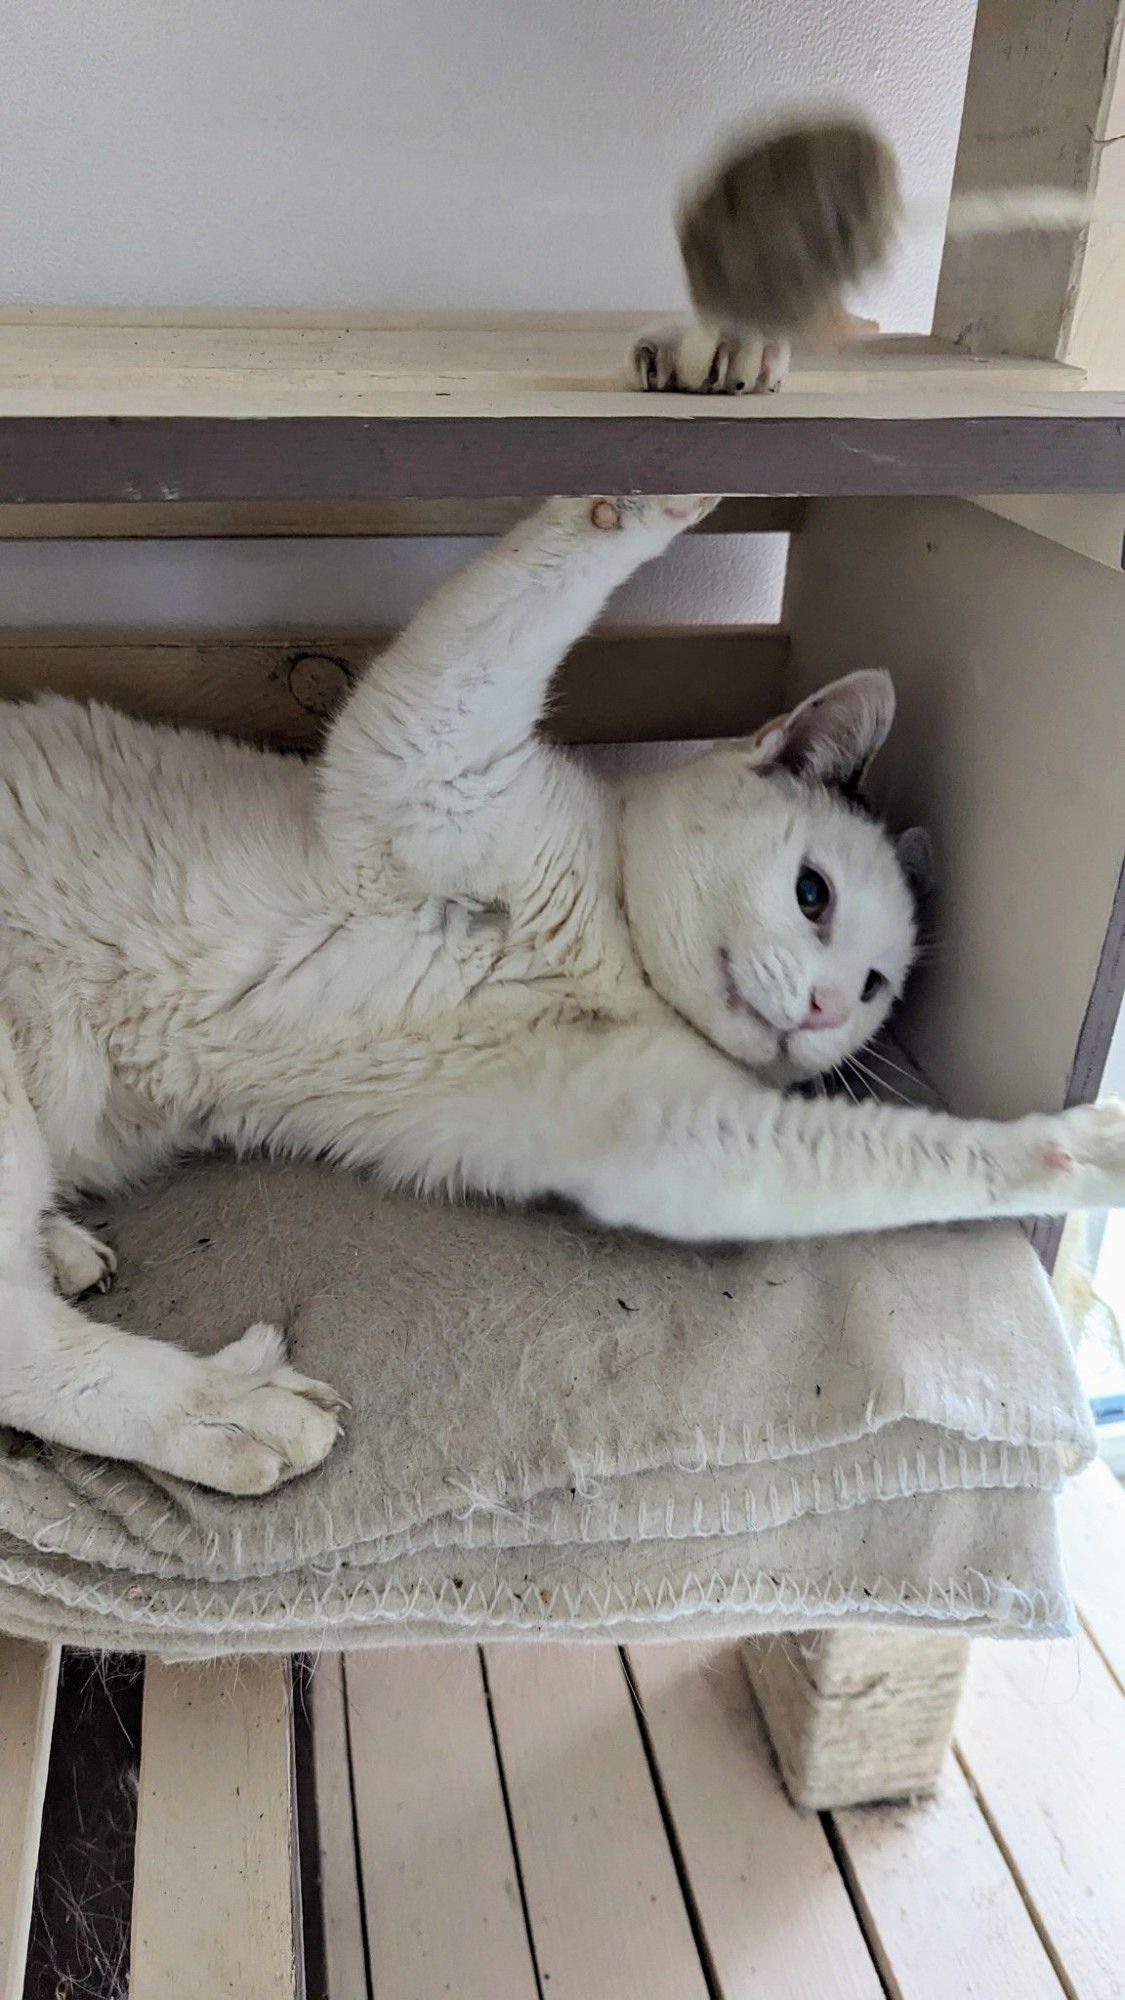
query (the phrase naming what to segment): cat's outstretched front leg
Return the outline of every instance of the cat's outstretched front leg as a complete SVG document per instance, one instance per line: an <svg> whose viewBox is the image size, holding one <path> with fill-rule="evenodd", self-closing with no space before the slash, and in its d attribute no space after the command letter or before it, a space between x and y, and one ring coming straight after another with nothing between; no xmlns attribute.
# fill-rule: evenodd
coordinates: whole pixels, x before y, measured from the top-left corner
<svg viewBox="0 0 1125 2000"><path fill-rule="evenodd" d="M321 765L324 824L336 847L369 856L374 839L387 837L424 882L439 890L463 884L498 836L526 846L526 809L541 797L551 753L535 736L552 674L574 641L588 628L613 590L715 504L711 496L599 497L552 500L480 559L446 583L360 682L331 730Z"/></svg>
<svg viewBox="0 0 1125 2000"><path fill-rule="evenodd" d="M397 1159L389 1147L382 1156L405 1176L525 1200L554 1194L574 1200L597 1220L682 1240L760 1240L877 1231L919 1224L1043 1214L1125 1205L1125 1107L1115 1103L1008 1121L962 1119L926 1110L784 1096L761 1085L688 1032L637 1027L546 1030L489 1057L475 1074L468 1070L454 1099L437 1083L433 1102L417 1101L414 1127Z"/></svg>
<svg viewBox="0 0 1125 2000"><path fill-rule="evenodd" d="M567 1188L597 1219L691 1240L758 1240L873 1232L921 1224L1058 1214L1125 1204L1125 1106L1115 1102L1008 1122L961 1120L928 1111L775 1098L741 1115L736 1107L673 1113L653 1146L591 1157Z"/></svg>

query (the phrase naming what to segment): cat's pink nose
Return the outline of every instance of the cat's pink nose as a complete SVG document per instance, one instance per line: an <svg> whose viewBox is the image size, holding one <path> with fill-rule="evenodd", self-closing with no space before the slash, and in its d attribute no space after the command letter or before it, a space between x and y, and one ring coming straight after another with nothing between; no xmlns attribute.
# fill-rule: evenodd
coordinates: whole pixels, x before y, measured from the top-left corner
<svg viewBox="0 0 1125 2000"><path fill-rule="evenodd" d="M823 987L812 990L807 1013L800 1025L802 1031L835 1029L843 1025L850 1014L850 1007L843 993L838 989Z"/></svg>

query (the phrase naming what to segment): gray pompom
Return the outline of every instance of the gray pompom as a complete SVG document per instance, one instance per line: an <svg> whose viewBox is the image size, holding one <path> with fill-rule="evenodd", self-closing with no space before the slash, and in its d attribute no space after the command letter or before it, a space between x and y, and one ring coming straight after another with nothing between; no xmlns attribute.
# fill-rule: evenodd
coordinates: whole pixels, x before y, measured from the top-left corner
<svg viewBox="0 0 1125 2000"><path fill-rule="evenodd" d="M725 155L684 203L677 229L692 301L700 317L724 327L751 327L767 333L789 334L836 307L842 288L863 278L883 259L893 242L901 210L898 166L889 144L871 128L854 119L799 125L749 135Z"/></svg>

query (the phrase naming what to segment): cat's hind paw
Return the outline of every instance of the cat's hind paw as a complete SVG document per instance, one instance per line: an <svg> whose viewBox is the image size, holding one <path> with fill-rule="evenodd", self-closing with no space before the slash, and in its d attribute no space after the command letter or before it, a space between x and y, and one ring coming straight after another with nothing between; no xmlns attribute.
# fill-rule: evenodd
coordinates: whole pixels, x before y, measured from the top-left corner
<svg viewBox="0 0 1125 2000"><path fill-rule="evenodd" d="M700 394L771 394L782 386L790 362L789 342L747 332L718 332L694 322L646 329L631 344L627 364L631 381L642 391Z"/></svg>

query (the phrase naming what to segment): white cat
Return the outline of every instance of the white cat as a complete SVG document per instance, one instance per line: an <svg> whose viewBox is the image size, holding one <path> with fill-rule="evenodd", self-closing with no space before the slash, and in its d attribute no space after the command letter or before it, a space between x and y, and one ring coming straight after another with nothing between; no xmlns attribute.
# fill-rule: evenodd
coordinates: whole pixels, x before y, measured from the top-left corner
<svg viewBox="0 0 1125 2000"><path fill-rule="evenodd" d="M113 1189L182 1150L219 1143L323 1157L421 1188L571 1198L596 1219L689 1239L775 1238L1125 1201L1125 1111L1111 1106L999 1124L784 1094L773 1086L828 1070L873 1034L902 988L912 956L915 918L902 851L845 796L887 732L894 700L884 674L854 673L741 743L717 748L686 767L609 784L536 734L556 664L622 580L710 507L709 499L555 500L440 592L356 689L312 764L54 699L5 710L0 754L0 1421L87 1451L135 1461L233 1493L262 1491L324 1458L338 1430L333 1392L289 1370L275 1329L258 1326L209 1361L87 1319L63 1298L109 1280L112 1253L54 1207L78 1188Z"/></svg>

